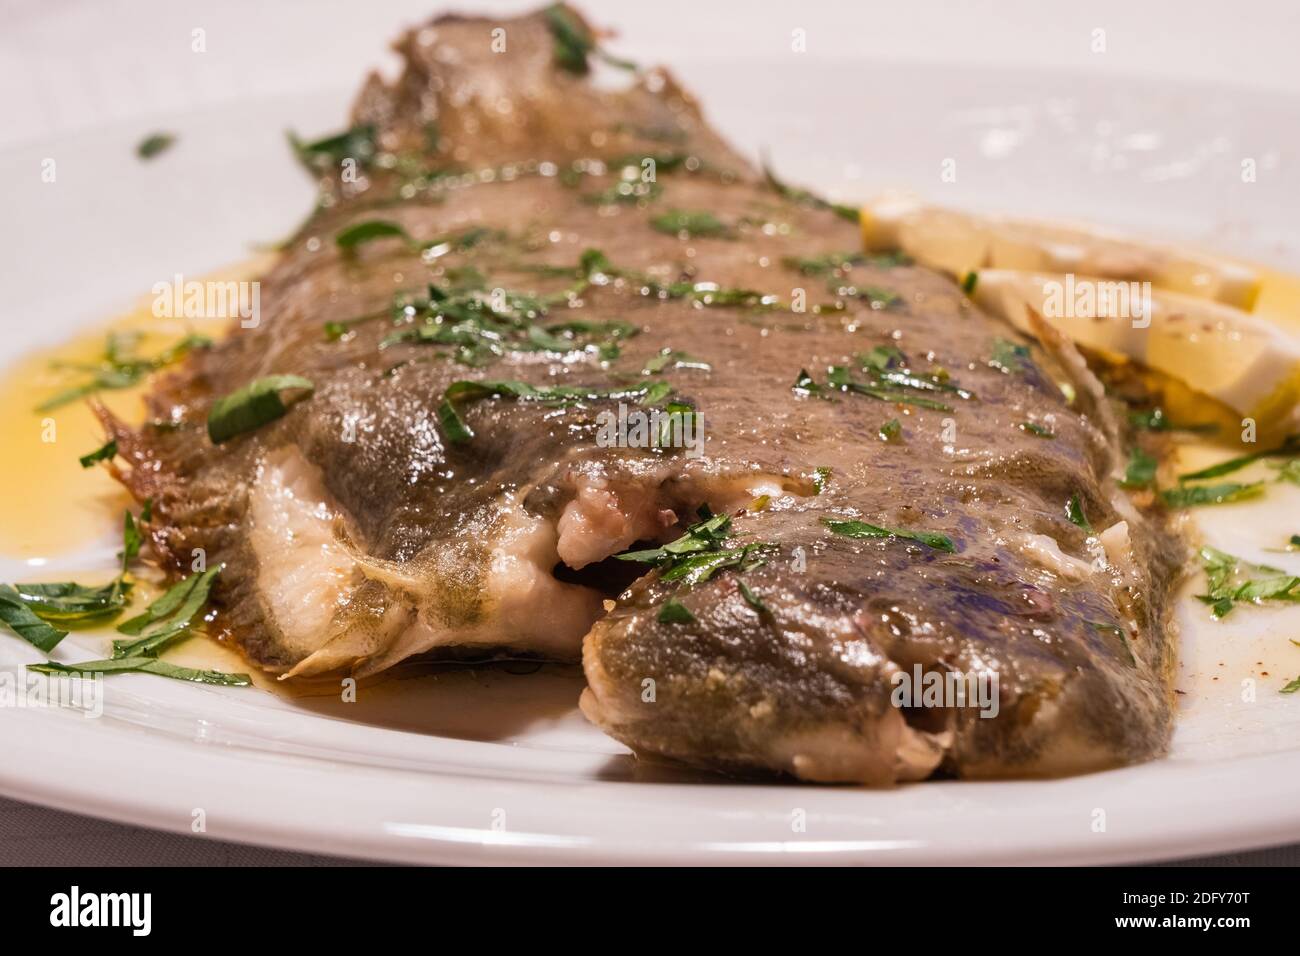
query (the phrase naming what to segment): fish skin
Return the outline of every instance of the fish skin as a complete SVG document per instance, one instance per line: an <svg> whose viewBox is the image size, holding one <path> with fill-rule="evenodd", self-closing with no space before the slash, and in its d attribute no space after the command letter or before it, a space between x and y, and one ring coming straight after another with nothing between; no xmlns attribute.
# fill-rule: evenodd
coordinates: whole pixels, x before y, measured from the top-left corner
<svg viewBox="0 0 1300 956"><path fill-rule="evenodd" d="M782 266L782 259L853 251L858 229L831 212L778 194L705 124L694 101L664 72L623 93L604 91L555 67L543 16L502 21L444 16L398 42L407 69L392 85L372 76L358 99L353 122L374 124L387 150L425 150L429 123L438 123L440 157L470 171L522 164L520 175L467 185L450 177L396 204L397 175L371 168L358 184L330 178L327 203L307 221L261 284L262 321L192 355L149 394L149 418L172 424L134 429L104 417L129 467L121 475L136 497L153 499L152 543L170 569L184 571L196 550L225 568L213 593L221 629L255 664L280 673L382 669L397 661L417 624L437 641L412 653L539 653L582 658L589 682L582 709L598 725L634 749L729 772L784 772L806 780L882 784L940 773L974 777L1056 775L1148 759L1162 753L1171 734L1173 648L1168 599L1184 553L1159 512L1138 510L1114 484L1118 440L1098 407L1070 407L1057 383L1082 374L1053 350L1039 349L1014 373L989 363L999 341L1017 334L972 306L948 279L916 267L870 263L848 269L843 282L893 291L898 302L882 308L854 298L843 311L823 313L712 307L642 295L634 283L586 289L579 307L554 309L546 319L624 319L641 330L607 368L593 357L514 353L480 369L452 363L425 344L380 345L394 326L381 318L329 342L323 326L388 310L395 289L414 290L470 264L504 286L552 293L572 281L519 271L518 263L571 268L593 247L621 269L769 292L787 301L804 288L810 305L831 298L822 279ZM677 519L659 537L678 535L698 503L735 511L736 540L773 542L775 556L742 578L770 609L756 613L730 570L689 589L643 573L584 637L577 594L567 639L516 643L498 627L510 596L491 593L494 547L510 535L546 536L581 490L647 495ZM268 599L249 518L273 461L291 449L339 540L357 560L352 590L340 596L329 640L305 656ZM464 406L473 441L455 446L437 423L436 401L454 380L491 378L608 388L641 377L640 364L666 346L709 361L712 371L668 368L659 376L704 413L705 457L598 447L598 401L560 409L494 397ZM845 395L799 397L790 387L801 367L823 374L875 346L901 347L917 368L942 367L976 396L940 411ZM907 713L889 703L892 674L919 664L927 670L997 670L1000 714L987 720L969 708ZM211 402L261 376L303 374L317 387L281 419L217 447L202 430ZM615 176L541 176L536 165L666 153L697 156L700 168L658 172L660 195L643 208L590 202ZM420 239L480 226L504 236L428 263L397 241L373 242L347 253L331 240L341 229L375 217L396 221ZM1064 574L1095 560L1095 543L1064 512L1074 494L1098 531L1127 522L1131 559L1078 578ZM852 540L829 532L826 518L948 534L952 555L903 539ZM730 226L733 238L684 238L651 228L650 218L670 209L705 209ZM1067 561L1054 569L1022 546L1027 535L1051 539ZM691 609L695 623L661 624L657 615L670 598ZM507 28L508 52L491 54L484 39L496 25ZM882 442L878 429L890 417L902 421L902 441ZM1053 424L1049 441L1018 427L1028 418ZM768 487L770 507L752 514L743 503ZM822 494L812 480L818 466L832 469ZM1129 640L1096 627L1121 624Z"/></svg>

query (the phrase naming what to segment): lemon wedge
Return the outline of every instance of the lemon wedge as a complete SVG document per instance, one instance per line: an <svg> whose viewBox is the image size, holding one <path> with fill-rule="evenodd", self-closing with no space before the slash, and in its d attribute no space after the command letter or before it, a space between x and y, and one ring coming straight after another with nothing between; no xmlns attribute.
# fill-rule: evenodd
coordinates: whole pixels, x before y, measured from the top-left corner
<svg viewBox="0 0 1300 956"><path fill-rule="evenodd" d="M1029 315L1031 309L1068 338L1105 356L1135 361L1179 380L1257 423L1261 435L1280 436L1300 430L1300 339L1267 320L1222 303L1163 289L1150 290L1150 302L1139 301L1141 284L1067 274L1001 269L980 269L968 294L977 305L1033 335ZM1129 286L1134 299L1124 299L1122 286Z"/></svg>
<svg viewBox="0 0 1300 956"><path fill-rule="evenodd" d="M1259 293L1261 282L1258 272L1247 265L1162 244L1142 241L1087 225L972 215L925 204L911 196L890 194L868 203L859 212L865 250L901 249L922 265L951 273L959 278L971 271L989 268L1101 276L1128 281L1146 281L1159 288L1218 302L1250 311Z"/></svg>

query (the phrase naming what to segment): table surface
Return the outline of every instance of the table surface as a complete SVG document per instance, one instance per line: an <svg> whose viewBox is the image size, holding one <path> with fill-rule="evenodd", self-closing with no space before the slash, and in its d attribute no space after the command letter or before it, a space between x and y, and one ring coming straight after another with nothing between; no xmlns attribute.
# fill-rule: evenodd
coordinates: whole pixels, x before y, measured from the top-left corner
<svg viewBox="0 0 1300 956"><path fill-rule="evenodd" d="M0 149L150 113L199 108L240 97L336 87L340 76L360 76L365 65L382 66L388 40L402 28L450 5L437 0L394 0L359 13L350 0L266 3L257 0L225 0L221 5L190 0L0 0L0 90L8 91ZM706 56L739 56L788 39L791 24L802 27L823 56L862 56L864 36L895 60L1027 65L1079 70L1090 61L1088 41L1093 29L1107 29L1112 67L1130 73L1300 92L1300 72L1294 69L1294 40L1300 33L1300 5L1283 0L1238 5L1209 0L1171 0L1135 5L1128 0L1096 0L1085 10L1027 0L975 0L961 4L916 0L904 5L801 5L782 0L745 0L743 19L722 6L703 8L692 0L662 0L657 4L588 2L584 6L623 30L620 52L657 61ZM0 798L0 865L135 866L160 865L346 866L357 861L257 847L127 826ZM1300 844L1176 863L1172 865L1300 865ZM466 0L453 6L497 12L536 8L542 0ZM204 28L215 55L196 57L189 50L190 32ZM346 24L346 29L302 29L307 22ZM682 16L692 18L692 30L675 29Z"/></svg>

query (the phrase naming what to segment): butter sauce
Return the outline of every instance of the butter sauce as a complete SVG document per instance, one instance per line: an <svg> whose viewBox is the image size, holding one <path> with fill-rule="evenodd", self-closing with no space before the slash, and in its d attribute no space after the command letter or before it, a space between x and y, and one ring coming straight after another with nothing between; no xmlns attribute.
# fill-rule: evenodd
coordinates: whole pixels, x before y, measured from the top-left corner
<svg viewBox="0 0 1300 956"><path fill-rule="evenodd" d="M9 505L0 529L0 558L14 559L34 569L31 578L70 576L39 573L45 563L67 565L90 544L100 541L102 554L119 546L121 513L132 502L101 466L83 469L77 459L102 444L102 430L84 402L74 402L50 412L36 412L36 406L69 385L77 373L51 368L51 362L94 363L102 357L109 332L139 333L138 353L154 355L193 331L216 338L226 330L228 319L159 319L146 299L134 310L61 346L26 355L0 376L0 498ZM1270 747L1266 742L1243 744L1242 734L1263 723L1266 711L1300 704L1276 691L1300 671L1300 606L1240 607L1226 620L1215 622L1194 595L1203 587L1200 574L1193 574L1181 593L1176 612L1180 633L1179 665L1180 737L1202 748L1224 747L1229 754ZM339 679L284 682L249 665L235 649L199 633L165 652L162 659L184 666L248 673L258 688L295 699L319 713L425 732L474 737L473 728L412 719L408 713L423 684L486 687L507 678L509 665L454 666L412 662L381 678L363 682L365 707L345 703ZM1300 574L1300 553L1278 553L1291 534L1300 533L1300 487L1271 482L1261 500L1196 509L1186 514L1193 536L1233 554ZM1300 277L1261 269L1264 283L1253 311L1300 333ZM1177 472L1191 471L1241 452L1196 436L1185 436L1175 446ZM97 398L126 421L140 420L148 378L133 388L98 393ZM558 714L582 681L574 670L547 666L557 688L547 707ZM68 641L94 654L110 652L112 627L73 632ZM140 572L133 605L138 611L162 591L147 572ZM258 260L208 278L223 280L251 278L266 266ZM102 569L82 574L88 584L110 577L114 570L107 562ZM1239 480L1272 477L1266 466L1256 463Z"/></svg>

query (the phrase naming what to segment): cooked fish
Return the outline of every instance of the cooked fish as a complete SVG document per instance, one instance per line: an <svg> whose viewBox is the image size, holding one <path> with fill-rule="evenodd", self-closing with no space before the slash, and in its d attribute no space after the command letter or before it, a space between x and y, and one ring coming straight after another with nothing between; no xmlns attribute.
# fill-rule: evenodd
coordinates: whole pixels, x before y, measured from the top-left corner
<svg viewBox="0 0 1300 956"><path fill-rule="evenodd" d="M214 594L220 630L256 664L289 677L379 671L413 655L525 654L583 661L589 683L581 708L594 723L635 749L722 770L784 772L806 780L887 783L941 772L975 777L1079 772L1158 755L1170 737L1172 658L1166 611L1182 553L1157 514L1139 509L1116 484L1118 429L1095 379L1066 342L1031 343L976 309L948 279L896 257L862 258L852 214L773 180L725 144L666 70L639 70L618 88L592 79L596 37L572 9L560 6L514 20L440 17L398 42L406 66L395 82L367 81L346 137L299 147L322 176L322 201L260 284L261 321L192 356L149 395L149 424L135 430L106 418L128 463L121 477L151 509L154 550L178 573L200 558L225 565ZM282 416L215 444L204 428L217 400L277 374L312 385ZM995 707L895 705L898 675L995 674ZM613 427L655 410L669 417L647 427L661 441L634 440Z"/></svg>

